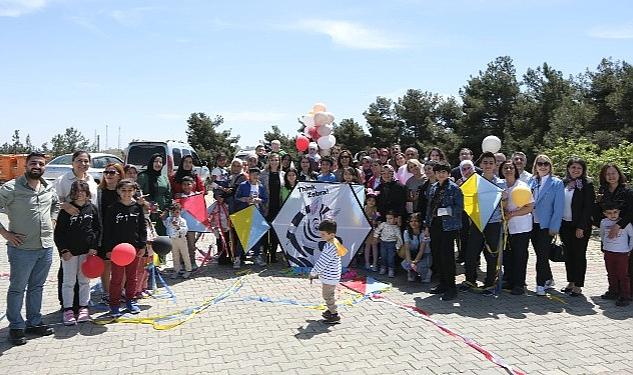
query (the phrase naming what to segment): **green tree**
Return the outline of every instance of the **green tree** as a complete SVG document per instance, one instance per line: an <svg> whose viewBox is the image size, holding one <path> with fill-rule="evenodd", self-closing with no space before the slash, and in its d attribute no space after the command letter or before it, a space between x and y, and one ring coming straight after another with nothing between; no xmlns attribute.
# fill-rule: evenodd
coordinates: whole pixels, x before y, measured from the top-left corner
<svg viewBox="0 0 633 375"><path fill-rule="evenodd" d="M488 64L486 71L480 71L477 77L471 77L467 83L459 92L462 99L464 116L456 130L457 135L462 139L463 147L468 147L477 155L481 150L481 142L487 135L496 135L503 140L507 128L511 125L513 108L519 93L519 85L516 78L516 72L511 58L507 56L497 58Z"/></svg>
<svg viewBox="0 0 633 375"><path fill-rule="evenodd" d="M372 140L365 132L361 125L352 118L342 119L339 123L334 126L332 134L335 136L337 145L344 149L348 149L354 154L360 151L365 150L370 146Z"/></svg>
<svg viewBox="0 0 633 375"><path fill-rule="evenodd" d="M402 132L403 123L399 120L394 107L394 102L390 99L378 96L374 103L370 103L368 110L363 113L367 123L369 132L372 138L372 146L379 147L385 147L391 144L400 142L399 138Z"/></svg>
<svg viewBox="0 0 633 375"><path fill-rule="evenodd" d="M51 139L51 147L50 152L53 157L68 153L72 153L78 150L84 150L91 151L89 147L90 142L79 130L72 127L66 129L64 133L56 135Z"/></svg>
<svg viewBox="0 0 633 375"><path fill-rule="evenodd" d="M188 142L196 151L203 160L209 161L213 160L218 153L223 152L231 158L235 154L237 143L240 137L238 136L232 136L230 130L219 131L218 127L222 125L224 120L222 116L216 116L212 119L204 113L199 112L197 113L192 113L187 120L188 127L186 131Z"/></svg>

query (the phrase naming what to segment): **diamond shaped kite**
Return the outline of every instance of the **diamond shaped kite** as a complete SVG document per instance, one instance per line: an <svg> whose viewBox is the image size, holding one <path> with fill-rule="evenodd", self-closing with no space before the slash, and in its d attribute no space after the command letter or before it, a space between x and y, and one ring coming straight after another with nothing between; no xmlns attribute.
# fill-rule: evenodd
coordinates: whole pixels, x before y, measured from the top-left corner
<svg viewBox="0 0 633 375"><path fill-rule="evenodd" d="M343 267L347 267L371 230L371 226L365 215L354 187L350 184L313 182L299 182L284 203L272 224L288 260L293 267L312 267L322 250L325 243L319 236L318 226L323 219L333 219L337 224L337 237L340 241L349 251L341 260Z"/></svg>
<svg viewBox="0 0 633 375"><path fill-rule="evenodd" d="M235 229L237 235L244 250L246 251L253 247L259 240L270 228L270 226L255 205L251 205L230 215L230 219Z"/></svg>
<svg viewBox="0 0 633 375"><path fill-rule="evenodd" d="M469 216L478 229L483 233L484 229L501 200L503 190L491 182L487 180L478 174L472 174L460 187L464 196L464 210Z"/></svg>

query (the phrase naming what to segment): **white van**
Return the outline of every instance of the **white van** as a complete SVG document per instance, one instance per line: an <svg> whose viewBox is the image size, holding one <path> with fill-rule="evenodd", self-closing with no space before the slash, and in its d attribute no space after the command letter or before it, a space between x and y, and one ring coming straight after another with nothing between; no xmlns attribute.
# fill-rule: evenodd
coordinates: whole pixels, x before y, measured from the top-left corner
<svg viewBox="0 0 633 375"><path fill-rule="evenodd" d="M172 140L162 141L143 141L131 141L125 150L125 163L135 165L140 171L146 169L148 161L153 154L158 153L162 155L164 163L162 174L168 176L172 174L177 170L182 158L187 155L191 155L193 159L194 171L197 174L206 182L210 175L208 167L202 163L194 149L185 142Z"/></svg>

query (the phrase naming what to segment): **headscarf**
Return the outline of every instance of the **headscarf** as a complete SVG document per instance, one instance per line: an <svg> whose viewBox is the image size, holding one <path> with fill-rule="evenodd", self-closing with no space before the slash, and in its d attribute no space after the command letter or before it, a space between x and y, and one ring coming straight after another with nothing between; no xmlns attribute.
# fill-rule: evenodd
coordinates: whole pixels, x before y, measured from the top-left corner
<svg viewBox="0 0 633 375"><path fill-rule="evenodd" d="M163 158L162 154L156 153L150 157L147 166L146 172L148 176L149 195L152 199L156 197L157 189L157 180L161 175L161 171L156 171L153 166L155 159L159 157Z"/></svg>
<svg viewBox="0 0 633 375"><path fill-rule="evenodd" d="M183 177L187 176L192 177L196 182L196 176L193 172L193 168L190 170L185 170L183 167L185 159L188 158L192 160L193 162L193 158L191 155L187 155L182 157L180 162L179 167L174 177L175 182L180 183L178 184L182 183L182 181Z"/></svg>
<svg viewBox="0 0 633 375"><path fill-rule="evenodd" d="M464 160L460 162L459 169L462 177L464 178L465 176L464 171L464 167L468 165L470 165L472 171L474 174L474 163L470 160Z"/></svg>

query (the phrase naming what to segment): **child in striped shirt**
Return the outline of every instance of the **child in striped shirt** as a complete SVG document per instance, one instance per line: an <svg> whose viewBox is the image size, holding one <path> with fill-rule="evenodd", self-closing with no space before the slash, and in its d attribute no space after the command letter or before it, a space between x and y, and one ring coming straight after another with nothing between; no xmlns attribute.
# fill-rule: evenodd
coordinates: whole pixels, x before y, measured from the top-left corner
<svg viewBox="0 0 633 375"><path fill-rule="evenodd" d="M335 221L328 219L324 219L319 226L319 233L321 237L325 242L324 248L309 275L310 282L316 278L320 278L322 285L322 295L326 303L327 309L322 315L326 323L333 324L340 322L340 316L338 315L335 297L335 291L341 277L341 257L345 255L346 250L336 238L337 225Z"/></svg>

